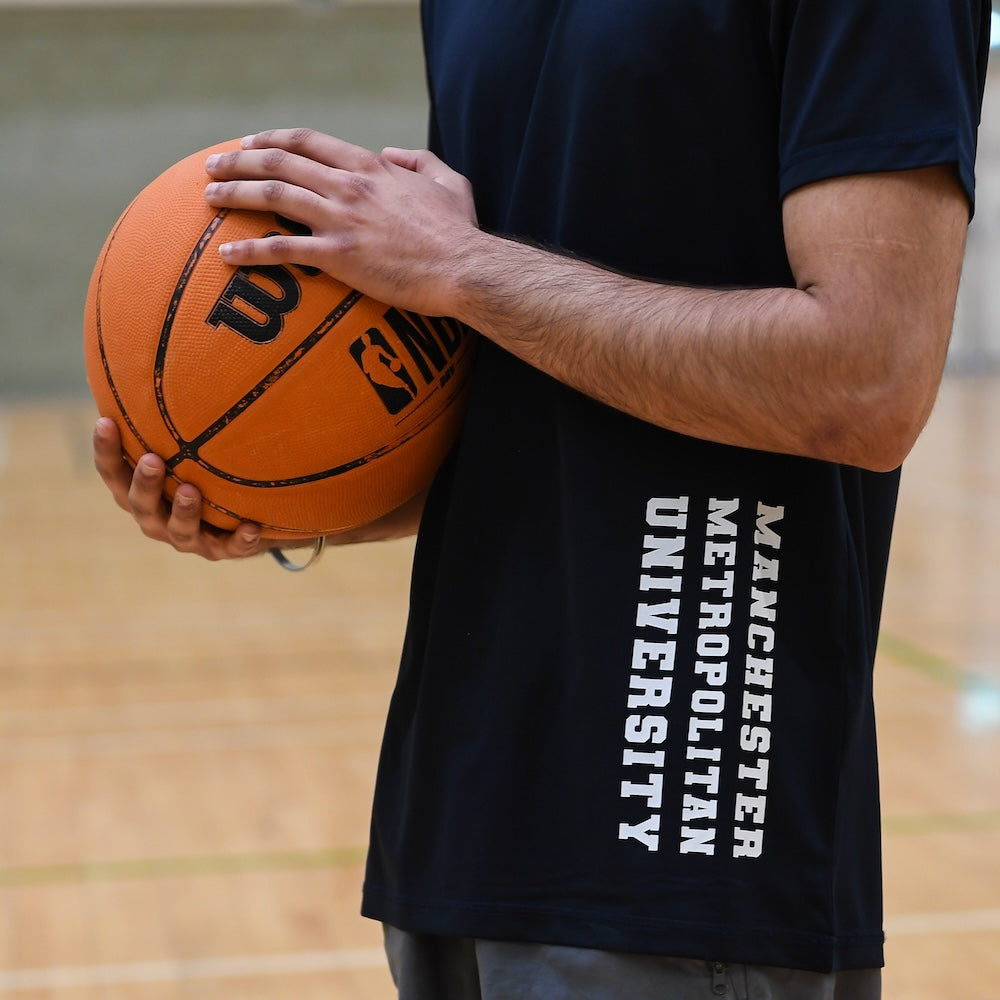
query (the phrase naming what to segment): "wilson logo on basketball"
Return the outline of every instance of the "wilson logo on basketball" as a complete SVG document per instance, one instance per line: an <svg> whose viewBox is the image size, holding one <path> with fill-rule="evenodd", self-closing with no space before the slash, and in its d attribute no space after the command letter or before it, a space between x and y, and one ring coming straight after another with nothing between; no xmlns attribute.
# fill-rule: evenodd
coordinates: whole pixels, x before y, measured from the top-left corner
<svg viewBox="0 0 1000 1000"><path fill-rule="evenodd" d="M403 411L422 394L415 379L419 377L425 387L436 381L443 387L454 372L452 359L458 351L467 332L454 320L405 313L390 307L384 314L385 322L397 337L409 363L405 364L397 351L377 328L371 326L350 345L350 353L389 413L394 415Z"/></svg>
<svg viewBox="0 0 1000 1000"><path fill-rule="evenodd" d="M301 287L292 273L283 265L243 266L235 271L207 318L207 323L215 329L223 325L256 344L266 344L275 340L282 331L285 315L295 309L301 300ZM254 277L261 278L272 287L268 288Z"/></svg>
<svg viewBox="0 0 1000 1000"><path fill-rule="evenodd" d="M276 339L283 329L285 316L298 306L302 297L302 287L290 269L282 265L240 266L232 276L206 320L214 329L223 325L256 344L267 344ZM276 214L275 221L287 231L297 235L311 235L311 230L304 225ZM318 268L298 264L294 267L309 278L322 274ZM267 231L265 237L283 235L278 231Z"/></svg>

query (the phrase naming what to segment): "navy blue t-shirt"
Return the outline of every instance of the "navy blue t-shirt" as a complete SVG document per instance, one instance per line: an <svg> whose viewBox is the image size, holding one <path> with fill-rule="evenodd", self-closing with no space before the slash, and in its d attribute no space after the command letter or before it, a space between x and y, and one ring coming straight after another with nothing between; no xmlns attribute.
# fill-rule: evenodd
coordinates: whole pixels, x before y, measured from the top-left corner
<svg viewBox="0 0 1000 1000"><path fill-rule="evenodd" d="M879 818L872 671L898 476L705 442L656 428L588 399L484 341L480 350L464 432L432 491L417 545L408 630L379 770L363 911L408 930L536 941L820 970L878 966L882 960ZM715 287L792 286L781 226L781 199L799 185L844 174L953 163L970 199L991 5L974 0L423 0L433 149L473 182L480 225L645 278Z"/></svg>

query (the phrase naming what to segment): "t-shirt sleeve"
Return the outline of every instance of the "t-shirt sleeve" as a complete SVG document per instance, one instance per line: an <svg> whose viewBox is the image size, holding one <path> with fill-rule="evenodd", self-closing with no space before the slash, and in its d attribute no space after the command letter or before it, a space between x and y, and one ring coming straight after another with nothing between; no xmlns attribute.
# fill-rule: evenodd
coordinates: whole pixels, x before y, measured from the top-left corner
<svg viewBox="0 0 1000 1000"><path fill-rule="evenodd" d="M982 0L791 0L776 23L773 40L781 92L779 146L781 195L810 182L848 174L916 168L948 163L955 164L970 201L974 205L974 161L989 42L990 2Z"/></svg>

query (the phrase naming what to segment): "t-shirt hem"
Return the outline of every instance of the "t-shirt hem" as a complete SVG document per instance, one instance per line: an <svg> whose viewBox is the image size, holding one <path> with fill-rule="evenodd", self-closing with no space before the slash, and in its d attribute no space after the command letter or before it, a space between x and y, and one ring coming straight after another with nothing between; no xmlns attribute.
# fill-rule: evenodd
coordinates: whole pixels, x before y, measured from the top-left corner
<svg viewBox="0 0 1000 1000"><path fill-rule="evenodd" d="M777 967L824 973L844 970L882 968L884 936L881 931L837 936L814 934L791 928L768 930L736 924L716 925L682 923L624 913L589 913L577 908L553 906L527 906L460 900L450 902L404 899L366 887L361 910L363 916L412 932L509 941L525 941L586 948Z"/></svg>

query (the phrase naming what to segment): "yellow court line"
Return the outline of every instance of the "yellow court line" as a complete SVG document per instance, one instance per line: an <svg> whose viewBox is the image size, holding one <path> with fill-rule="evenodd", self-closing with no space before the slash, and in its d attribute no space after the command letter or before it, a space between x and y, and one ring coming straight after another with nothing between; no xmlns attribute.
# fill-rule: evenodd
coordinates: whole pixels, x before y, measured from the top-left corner
<svg viewBox="0 0 1000 1000"><path fill-rule="evenodd" d="M961 813L883 817L882 822L883 833L888 834L966 833L976 833L1000 830L1000 811L990 811L978 813Z"/></svg>
<svg viewBox="0 0 1000 1000"><path fill-rule="evenodd" d="M251 872L311 869L332 869L357 866L364 864L367 852L362 846L309 851L256 852L252 854L131 859L0 868L0 888L14 888L102 881L247 873Z"/></svg>

